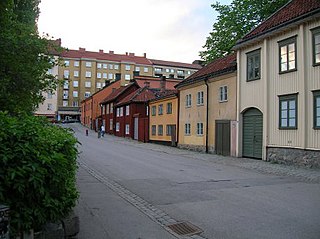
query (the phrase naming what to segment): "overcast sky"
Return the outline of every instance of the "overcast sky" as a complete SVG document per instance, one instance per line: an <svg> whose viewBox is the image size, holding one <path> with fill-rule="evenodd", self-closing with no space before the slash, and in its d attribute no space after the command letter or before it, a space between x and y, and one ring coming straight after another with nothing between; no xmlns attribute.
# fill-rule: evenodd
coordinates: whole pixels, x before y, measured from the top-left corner
<svg viewBox="0 0 320 239"><path fill-rule="evenodd" d="M177 61L191 63L193 60L200 59L199 54L203 46L215 20L217 15L214 11L211 6L214 0L42 0L40 7L40 14L38 25L40 34L47 33L53 37L62 39L62 46L72 49L77 49L83 47L91 51L97 51L102 48L105 52L112 50L118 54L125 54L125 52L132 52L141 57L146 52L148 58L153 59ZM221 3L229 4L232 0L220 0Z"/></svg>

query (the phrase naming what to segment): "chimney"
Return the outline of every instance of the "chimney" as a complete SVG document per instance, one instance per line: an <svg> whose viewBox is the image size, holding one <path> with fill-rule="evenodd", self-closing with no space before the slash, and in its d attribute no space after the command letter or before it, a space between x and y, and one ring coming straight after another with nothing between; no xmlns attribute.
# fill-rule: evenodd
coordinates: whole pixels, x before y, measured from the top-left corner
<svg viewBox="0 0 320 239"><path fill-rule="evenodd" d="M144 52L143 57L146 58L147 56L146 52L145 54Z"/></svg>
<svg viewBox="0 0 320 239"><path fill-rule="evenodd" d="M114 51L109 50L109 54L114 54Z"/></svg>
<svg viewBox="0 0 320 239"><path fill-rule="evenodd" d="M129 56L133 56L131 57L135 56L135 53L129 53Z"/></svg>
<svg viewBox="0 0 320 239"><path fill-rule="evenodd" d="M100 48L99 53L103 53L105 52L101 49Z"/></svg>
<svg viewBox="0 0 320 239"><path fill-rule="evenodd" d="M150 88L150 82L149 81L145 81L144 84L146 88Z"/></svg>
<svg viewBox="0 0 320 239"><path fill-rule="evenodd" d="M126 52L126 56L128 56L128 52Z"/></svg>
<svg viewBox="0 0 320 239"><path fill-rule="evenodd" d="M117 88L112 88L112 92L114 92L116 89Z"/></svg>
<svg viewBox="0 0 320 239"><path fill-rule="evenodd" d="M166 76L162 76L160 82L160 92L164 92L166 89Z"/></svg>
<svg viewBox="0 0 320 239"><path fill-rule="evenodd" d="M84 48L79 47L79 51L82 52L86 51L86 49Z"/></svg>

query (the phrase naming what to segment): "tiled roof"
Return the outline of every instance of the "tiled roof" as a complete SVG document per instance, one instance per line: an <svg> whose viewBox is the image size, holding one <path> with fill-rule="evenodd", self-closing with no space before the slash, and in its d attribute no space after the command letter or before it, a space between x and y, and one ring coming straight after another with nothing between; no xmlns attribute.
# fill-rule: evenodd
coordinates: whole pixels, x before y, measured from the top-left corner
<svg viewBox="0 0 320 239"><path fill-rule="evenodd" d="M276 12L255 28L241 39L237 44L237 45L256 37L264 34L291 23L299 20L315 13L320 13L320 0L292 0Z"/></svg>
<svg viewBox="0 0 320 239"><path fill-rule="evenodd" d="M96 52L87 51L83 49L79 49L81 50L71 50L65 51L61 53L61 57L70 58L84 58L102 60L112 61L119 62L133 62L137 64L150 65L152 65L152 62L148 59L146 57L131 55L130 54L126 55L116 54L112 53Z"/></svg>
<svg viewBox="0 0 320 239"><path fill-rule="evenodd" d="M134 79L141 88L145 86L145 82L149 82L150 86L150 88L158 89L160 88L160 84L161 78L159 77L149 77L141 76L138 76L134 77ZM176 85L182 81L178 79L174 79L168 78L166 80L166 89L171 89L173 90L175 86Z"/></svg>
<svg viewBox="0 0 320 239"><path fill-rule="evenodd" d="M140 88L133 92L117 103L117 106L124 105L126 104L135 102L136 103L143 102L147 102L152 99L156 97L156 90L148 88L149 87L142 87L144 88Z"/></svg>
<svg viewBox="0 0 320 239"><path fill-rule="evenodd" d="M236 63L236 54L231 54L213 61L195 73L178 84L176 87L177 88L204 80L205 77L209 77L208 78L217 76L225 74L236 71L237 68Z"/></svg>
<svg viewBox="0 0 320 239"><path fill-rule="evenodd" d="M135 83L131 83L126 86L121 86L121 87L117 89L113 89L115 90L109 94L101 103L107 103L113 101L124 92L129 88L133 86L134 84L135 86Z"/></svg>
<svg viewBox="0 0 320 239"><path fill-rule="evenodd" d="M198 64L191 64L178 62L168 61L160 60L150 59L151 62L155 65L168 66L173 67L188 68L195 69L197 70L202 68L202 66Z"/></svg>

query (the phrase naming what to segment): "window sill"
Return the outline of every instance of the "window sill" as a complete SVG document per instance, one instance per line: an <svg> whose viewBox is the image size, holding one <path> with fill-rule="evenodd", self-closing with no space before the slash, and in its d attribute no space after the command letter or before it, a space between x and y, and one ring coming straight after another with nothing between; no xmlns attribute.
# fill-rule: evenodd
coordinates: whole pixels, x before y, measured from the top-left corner
<svg viewBox="0 0 320 239"><path fill-rule="evenodd" d="M280 127L277 129L282 130L296 130L299 128L295 127Z"/></svg>
<svg viewBox="0 0 320 239"><path fill-rule="evenodd" d="M297 68L294 69L285 71L280 71L279 74L280 75L288 73L295 72L297 71Z"/></svg>
<svg viewBox="0 0 320 239"><path fill-rule="evenodd" d="M313 63L313 65L311 66L315 67L320 66L320 62L318 63Z"/></svg>
<svg viewBox="0 0 320 239"><path fill-rule="evenodd" d="M220 99L219 103L225 103L229 101L227 100L223 100L221 101Z"/></svg>
<svg viewBox="0 0 320 239"><path fill-rule="evenodd" d="M262 78L260 77L258 78L250 79L246 79L246 82L249 82L259 80Z"/></svg>
<svg viewBox="0 0 320 239"><path fill-rule="evenodd" d="M203 102L202 104L197 104L198 107L203 106L204 106Z"/></svg>

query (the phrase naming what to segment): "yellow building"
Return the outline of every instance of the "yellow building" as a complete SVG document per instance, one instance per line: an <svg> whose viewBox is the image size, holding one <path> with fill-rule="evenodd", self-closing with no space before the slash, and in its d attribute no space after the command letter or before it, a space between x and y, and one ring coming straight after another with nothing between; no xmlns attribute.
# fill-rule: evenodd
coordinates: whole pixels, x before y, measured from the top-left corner
<svg viewBox="0 0 320 239"><path fill-rule="evenodd" d="M157 98L149 102L149 112L150 110L149 117L149 141L154 142L175 146L177 141L177 132L178 126L177 128L178 118L178 97L176 92L169 91L169 93L159 98Z"/></svg>
<svg viewBox="0 0 320 239"><path fill-rule="evenodd" d="M176 86L179 91L179 129L178 146L182 148L186 148L194 150L235 156L236 150L236 132L237 126L236 121L236 56L233 54L214 61L203 68Z"/></svg>

